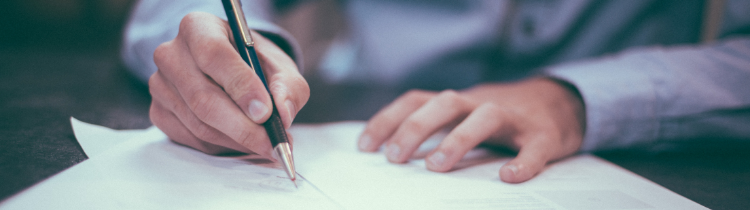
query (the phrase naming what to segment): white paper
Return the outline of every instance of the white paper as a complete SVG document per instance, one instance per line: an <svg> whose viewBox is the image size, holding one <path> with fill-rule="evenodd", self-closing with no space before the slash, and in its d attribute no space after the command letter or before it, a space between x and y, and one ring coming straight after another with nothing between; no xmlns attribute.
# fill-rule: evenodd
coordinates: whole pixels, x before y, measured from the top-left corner
<svg viewBox="0 0 750 210"><path fill-rule="evenodd" d="M169 142L161 131L154 130L119 145L47 180L2 203L0 209L131 209L292 209L480 209L702 209L706 208L611 163L591 155L579 155L552 164L542 173L530 181L520 184L507 184L498 179L498 170L510 158L497 156L480 149L472 151L459 165L459 169L446 173L430 172L424 168L424 161L417 158L406 164L391 164L379 153L361 153L356 150L356 140L365 124L361 122L344 122L324 125L295 125L290 131L295 138L294 152L297 169L309 182L301 181L299 190L294 190L281 170L254 165L245 161L210 156ZM437 136L423 147L418 157L441 139Z"/></svg>
<svg viewBox="0 0 750 210"><path fill-rule="evenodd" d="M141 137L124 142L57 175L3 202L0 209L339 209L340 207L304 180L298 180L298 189L295 188L283 170L254 165L244 160L211 156L170 142L162 132L153 128Z"/></svg>
<svg viewBox="0 0 750 210"><path fill-rule="evenodd" d="M356 139L364 128L364 124L355 122L313 126L296 126L292 132L299 141L295 141L295 156L299 170L322 191L348 209L707 209L702 206L641 177L593 155L578 155L552 164L541 174L529 181L519 184L504 183L499 178L498 171L511 157L496 157L481 149L475 149L459 163L459 169L446 173L437 173L426 170L423 159L414 159L406 164L390 164L382 153L364 153L356 151ZM416 156L422 156L439 142L441 135L430 140L418 151Z"/></svg>
<svg viewBox="0 0 750 210"><path fill-rule="evenodd" d="M148 129L139 130L115 130L102 126L86 123L72 117L70 119L74 134L85 154L90 158L94 157L115 146L121 143L144 134L151 130L158 129L154 126Z"/></svg>

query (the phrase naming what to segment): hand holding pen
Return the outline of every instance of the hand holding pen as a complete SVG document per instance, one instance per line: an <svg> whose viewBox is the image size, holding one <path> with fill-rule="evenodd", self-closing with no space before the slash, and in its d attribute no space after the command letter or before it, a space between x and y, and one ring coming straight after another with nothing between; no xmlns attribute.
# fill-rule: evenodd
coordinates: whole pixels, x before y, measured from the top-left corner
<svg viewBox="0 0 750 210"><path fill-rule="evenodd" d="M256 74L261 81L268 92L272 102L273 102L273 96L271 92L264 72L262 69L251 32L248 26L239 0L222 0L224 8L232 33L235 45L241 58ZM271 116L263 123L276 156L281 163L290 180L294 183L296 179L296 174L290 142L283 124L282 123L275 103L272 103L271 106ZM251 109L253 106L251 101Z"/></svg>
<svg viewBox="0 0 750 210"><path fill-rule="evenodd" d="M186 15L181 21L177 37L160 45L154 53L154 60L159 70L149 79L149 87L152 97L150 115L152 122L174 141L209 154L218 154L238 152L255 153L267 158L272 158L272 147L263 124L272 116L272 100L261 80L235 49L231 30L227 22L211 14L197 12ZM251 31L258 57L259 63L265 73L269 89L284 127L288 128L297 112L304 106L309 96L309 88L292 59L271 41L256 33Z"/></svg>

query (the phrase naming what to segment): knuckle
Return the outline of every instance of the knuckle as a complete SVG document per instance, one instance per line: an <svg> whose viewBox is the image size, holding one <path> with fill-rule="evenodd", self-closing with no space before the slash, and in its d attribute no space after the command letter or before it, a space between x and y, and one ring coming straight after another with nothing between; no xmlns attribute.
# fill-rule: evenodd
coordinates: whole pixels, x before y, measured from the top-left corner
<svg viewBox="0 0 750 210"><path fill-rule="evenodd" d="M166 42L159 45L156 48L153 55L153 59L157 67L163 67L169 59L170 53L169 54L169 49L172 45L171 40L170 42Z"/></svg>
<svg viewBox="0 0 750 210"><path fill-rule="evenodd" d="M483 103L476 109L479 110L486 110L486 113L491 114L493 118L494 117L501 117L505 111L502 106L493 103L487 102Z"/></svg>
<svg viewBox="0 0 750 210"><path fill-rule="evenodd" d="M256 134L249 129L243 129L240 133L237 140L236 141L242 146L251 149L251 150L256 147L255 145L257 144L257 140L254 135L254 134Z"/></svg>
<svg viewBox="0 0 750 210"><path fill-rule="evenodd" d="M270 90L275 94L280 94L289 95L290 91L284 83L288 83L287 78L286 76L279 74L277 74L273 76L273 79L269 86Z"/></svg>
<svg viewBox="0 0 750 210"><path fill-rule="evenodd" d="M224 90L235 100L239 99L243 95L250 92L253 84L256 83L252 74L237 74L237 75L230 77L223 85Z"/></svg>
<svg viewBox="0 0 750 210"><path fill-rule="evenodd" d="M368 122L366 127L365 129L366 133L371 133L375 134L380 133L380 132L385 126L389 124L389 123L385 122L388 120L386 116L380 115L376 115Z"/></svg>
<svg viewBox="0 0 750 210"><path fill-rule="evenodd" d="M215 94L211 91L207 90L196 90L192 95L188 101L190 107L193 112L198 118L203 120L207 119L212 116L212 113L215 109L217 105L216 102L218 99Z"/></svg>
<svg viewBox="0 0 750 210"><path fill-rule="evenodd" d="M197 43L196 45L200 46L200 50L195 52L198 54L193 56L199 68L204 70L209 69L215 68L217 65L221 65L221 57L227 55L223 51L222 42L227 40L222 40L212 37L205 37L200 41L203 43Z"/></svg>
<svg viewBox="0 0 750 210"><path fill-rule="evenodd" d="M158 87L161 87L161 80L158 75L158 72L154 74L149 78L148 83L149 91L152 97L158 97L158 93L162 90Z"/></svg>
<svg viewBox="0 0 750 210"><path fill-rule="evenodd" d="M205 19L205 17L206 13L200 12L191 12L183 17L181 20L180 25L180 31L189 30L195 25L201 21Z"/></svg>
<svg viewBox="0 0 750 210"><path fill-rule="evenodd" d="M498 129L503 124L514 124L516 125L521 124L526 121L513 120L511 119L515 119L514 116L509 115L505 109L501 106L490 102L481 103L477 108L472 111L471 115L481 118L483 122L481 126L485 128L492 129Z"/></svg>
<svg viewBox="0 0 750 210"><path fill-rule="evenodd" d="M309 100L310 93L311 91L309 85L305 79L301 76L297 76L299 77L295 77L294 80L293 84L297 84L296 86L298 90L302 97L300 100L304 103Z"/></svg>
<svg viewBox="0 0 750 210"><path fill-rule="evenodd" d="M394 117L381 115L378 115L369 121L365 129L364 133L368 133L374 140L381 140L386 138L392 134L388 133L388 128L397 123L394 119Z"/></svg>
<svg viewBox="0 0 750 210"><path fill-rule="evenodd" d="M276 81L274 82L269 84L269 89L271 93L274 98L274 100L293 100L294 102L294 95L290 89L280 81Z"/></svg>
<svg viewBox="0 0 750 210"><path fill-rule="evenodd" d="M390 105L400 104L403 105L418 105L423 103L431 98L432 93L423 90L413 89L415 90L410 90L399 97Z"/></svg>
<svg viewBox="0 0 750 210"><path fill-rule="evenodd" d="M454 99L459 97L459 95L457 91L450 89L446 89L448 90L443 90L439 95L443 97L449 98L450 99Z"/></svg>
<svg viewBox="0 0 750 210"><path fill-rule="evenodd" d="M176 39L181 39L185 41L198 67L202 69L211 67L215 65L220 65L221 58L228 54L224 51L231 48L226 48L228 41L227 34L222 33L212 26L212 15L204 12L194 12L184 16L180 24L180 31Z"/></svg>
<svg viewBox="0 0 750 210"><path fill-rule="evenodd" d="M382 130L383 130L396 121L393 121L393 117L383 115L379 115L370 120L369 122L367 128L366 126L367 133L376 134L380 134Z"/></svg>
<svg viewBox="0 0 750 210"><path fill-rule="evenodd" d="M162 101L171 99L170 92L174 90L170 90L170 84L167 84L167 82L161 74L157 71L149 78L148 83L148 89L153 101ZM171 104L168 101L167 104ZM174 110L173 108L169 110Z"/></svg>
<svg viewBox="0 0 750 210"><path fill-rule="evenodd" d="M458 107L462 100L461 96L455 91L453 90L445 90L438 94L438 96L433 99L438 101L440 105L450 108L454 108Z"/></svg>
<svg viewBox="0 0 750 210"><path fill-rule="evenodd" d="M409 118L402 124L403 129L408 132L417 133L425 133L427 128L427 124L426 126L425 123L421 121Z"/></svg>
<svg viewBox="0 0 750 210"><path fill-rule="evenodd" d="M163 111L158 106L157 102L153 101L152 102L149 111L149 117L150 119L153 123L155 125L158 127L162 126L164 124L162 118L159 116L162 116L161 112Z"/></svg>
<svg viewBox="0 0 750 210"><path fill-rule="evenodd" d="M472 142L472 137L470 134L462 132L456 132L458 133L453 133L452 136L453 140L455 141L457 145L466 145L471 142Z"/></svg>
<svg viewBox="0 0 750 210"><path fill-rule="evenodd" d="M165 108L171 111L175 112L175 114L180 113L185 113L185 108L181 103L173 101L174 102L167 102L167 105L162 105L164 106L169 106ZM169 99L161 99L164 100L171 100Z"/></svg>
<svg viewBox="0 0 750 210"><path fill-rule="evenodd" d="M150 76L148 81L148 85L150 89L153 89L158 85L159 79L157 74L159 73L155 73Z"/></svg>
<svg viewBox="0 0 750 210"><path fill-rule="evenodd" d="M196 136L198 139L205 140L211 140L215 138L216 136L215 132L212 128L205 124L201 123L192 123L194 124L192 127L191 131L195 137Z"/></svg>
<svg viewBox="0 0 750 210"><path fill-rule="evenodd" d="M306 80L301 76L296 76L277 74L279 76L279 80L274 80L280 82L274 82L271 88L274 89L274 93L279 92L285 94L298 105L303 105L309 100L310 94L310 89Z"/></svg>

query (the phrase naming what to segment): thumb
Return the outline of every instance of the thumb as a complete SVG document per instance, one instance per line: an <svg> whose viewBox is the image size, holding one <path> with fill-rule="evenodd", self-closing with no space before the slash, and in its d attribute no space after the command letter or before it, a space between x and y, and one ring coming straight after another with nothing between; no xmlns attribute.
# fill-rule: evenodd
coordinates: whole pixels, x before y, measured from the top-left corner
<svg viewBox="0 0 750 210"><path fill-rule="evenodd" d="M508 183L519 183L524 182L532 178L544 169L544 167L549 160L549 148L539 140L528 144L521 148L516 158L510 161L501 167L499 173L501 180Z"/></svg>

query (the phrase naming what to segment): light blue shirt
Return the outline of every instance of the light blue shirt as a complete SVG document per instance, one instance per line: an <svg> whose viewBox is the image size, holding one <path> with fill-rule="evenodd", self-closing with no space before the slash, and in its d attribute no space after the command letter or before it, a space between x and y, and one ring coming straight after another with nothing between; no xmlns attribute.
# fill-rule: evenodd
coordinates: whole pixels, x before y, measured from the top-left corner
<svg viewBox="0 0 750 210"><path fill-rule="evenodd" d="M688 144L694 139L723 139L750 140L750 11L750 0L728 0L725 4L720 41L714 44L698 44L701 28L704 1L666 0L615 0L603 1L581 0L515 1L480 0L348 0L341 3L348 21L349 30L337 37L322 63L321 70L331 83L360 84L368 87L401 91L414 88L433 89L461 89L483 82L516 80L535 75L553 77L573 84L582 95L586 108L586 131L581 151L611 150L624 148L667 149L675 145ZM196 0L168 1L142 0L136 6L126 30L123 47L123 58L130 69L144 81L156 70L152 57L156 45L175 38L180 19L191 11L204 11L225 18L220 2ZM265 1L243 1L250 26L276 42L300 64L300 51L290 35L269 21L273 18L271 4Z"/></svg>

